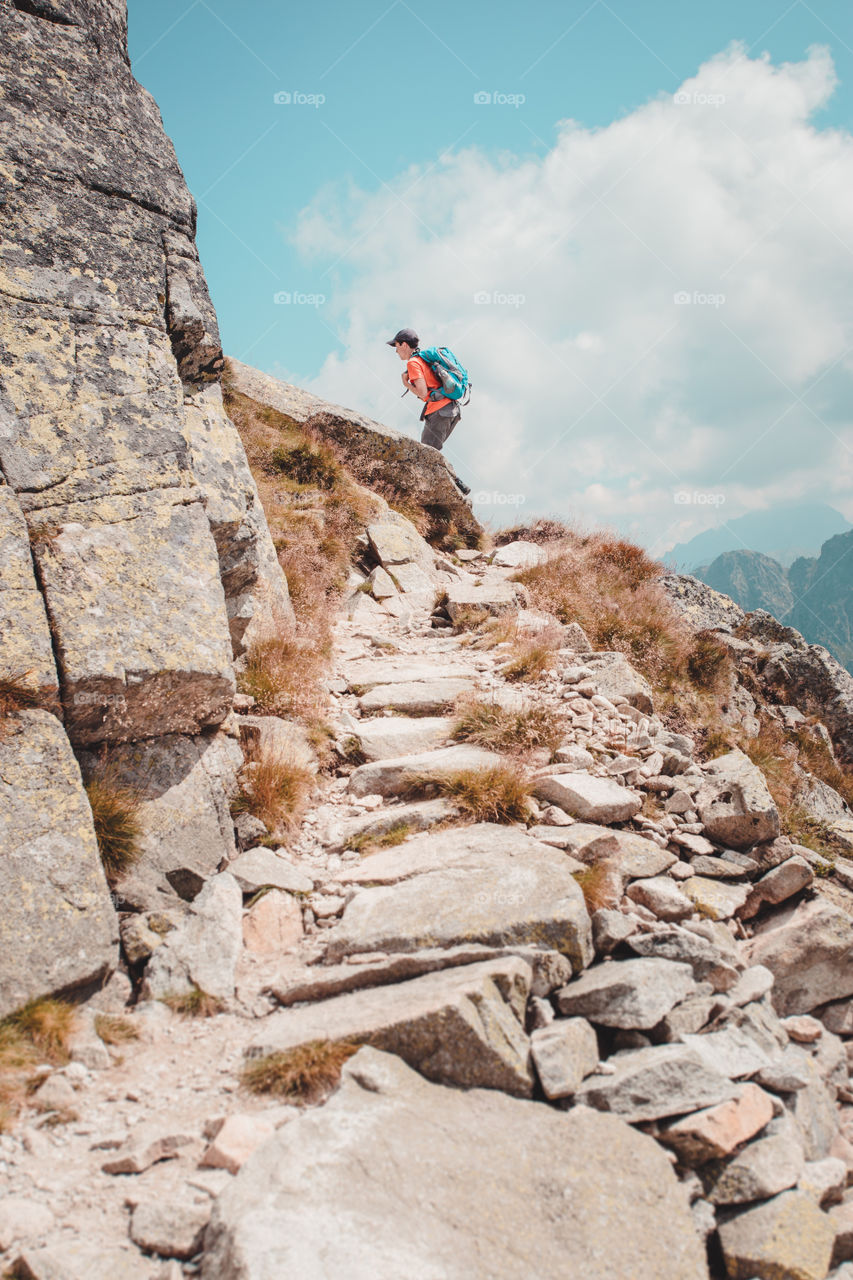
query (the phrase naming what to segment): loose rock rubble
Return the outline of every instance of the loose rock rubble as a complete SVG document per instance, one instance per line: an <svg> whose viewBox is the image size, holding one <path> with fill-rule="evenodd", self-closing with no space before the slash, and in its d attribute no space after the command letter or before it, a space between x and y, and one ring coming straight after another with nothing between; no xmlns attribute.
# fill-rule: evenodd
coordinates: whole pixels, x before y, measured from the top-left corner
<svg viewBox="0 0 853 1280"><path fill-rule="evenodd" d="M141 999L123 1011L142 1034L130 1052L92 1048L94 1032L81 1036L71 1066L47 1075L20 1129L0 1139L9 1192L20 1208L0 1230L8 1261L24 1258L33 1276L52 1276L58 1249L74 1242L68 1274L154 1276L260 1277L296 1266L307 1276L326 1275L334 1257L349 1275L397 1276L423 1262L424 1225L388 1207L421 1196L418 1151L439 1125L445 1146L431 1148L429 1251L447 1276L528 1275L530 1259L495 1243L472 1255L484 1206L473 1184L489 1169L491 1212L537 1242L537 1275L564 1275L569 1257L589 1276L642 1275L824 1278L853 1257L853 1093L846 1045L853 1034L853 917L842 887L815 878L812 854L779 834L778 815L761 772L739 751L702 764L689 737L666 729L628 662L566 646L555 667L521 694L501 676L502 650L478 650L433 621L430 600L406 610L340 620L328 703L340 761L336 775L319 781L315 804L293 839L277 847L257 820L237 819L234 852L161 927L155 911L124 917L121 936ZM433 784L451 769L488 770L503 756L452 739L454 698L460 696L552 708L565 726L560 748L526 760L533 798L527 824L464 823L448 799L410 799L412 779ZM264 1103L238 1089L241 1064L319 1040L365 1046L345 1065L341 1089L319 1109ZM613 1230L599 1222L593 1247L582 1211L538 1222L536 1209L552 1176L578 1206L619 1182ZM155 998L195 987L219 998L225 1012L207 1021L183 1022ZM502 602L514 558L505 566L443 560ZM470 1165L471 1197L443 1204L450 1174ZM410 540L386 553L418 555L425 573L450 575ZM359 1185L340 1134L359 1131L358 1167L371 1175ZM76 1118L51 1128L45 1119L72 1112ZM353 740L365 763L351 764ZM630 1237L631 1262L618 1252Z"/></svg>

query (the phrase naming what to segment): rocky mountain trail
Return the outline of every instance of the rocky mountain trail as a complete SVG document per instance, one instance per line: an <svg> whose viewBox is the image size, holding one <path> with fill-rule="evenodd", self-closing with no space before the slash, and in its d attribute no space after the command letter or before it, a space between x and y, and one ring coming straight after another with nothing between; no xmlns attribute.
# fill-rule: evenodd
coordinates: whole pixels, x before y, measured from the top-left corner
<svg viewBox="0 0 853 1280"><path fill-rule="evenodd" d="M636 1159L663 1180L689 1275L703 1275L706 1238L712 1275L741 1275L745 1256L757 1275L826 1276L847 1258L846 1183L853 1178L853 1095L846 1037L853 1036L853 893L814 872L814 854L779 833L779 816L760 770L738 749L703 763L690 736L668 728L653 710L648 685L626 660L566 645L551 650L554 663L529 682L506 678L507 659L523 637L561 628L508 595L515 556L509 547L506 567L431 553L430 573L470 578L494 611L477 613L473 631L443 626L445 602L405 601L405 612L378 605L367 626L346 601L337 623L327 709L336 765L317 775L313 803L285 840L245 813L236 817L234 850L174 904L166 928L155 911L123 914L121 931L134 989L115 980L80 1011L69 1065L50 1070L0 1147L9 1196L21 1210L9 1216L2 1258L22 1275L53 1276L61 1256L68 1275L261 1277L268 1255L250 1245L254 1181L278 1142L298 1162L323 1151L326 1113L354 1118L377 1089L379 1115L416 1115L423 1089L439 1090L429 1107L507 1105L533 1109L505 1117L528 1142L548 1114L556 1124L605 1112L613 1143L639 1141ZM247 1090L245 1071L320 1045L340 1046L345 1083L327 1102L310 1106ZM551 722L553 747L505 740L484 746L457 737L471 705ZM524 782L525 815L510 822L478 812L495 771L507 767ZM372 1173L373 1196L414 1195L411 1166L395 1159ZM277 1231L269 1247L281 1266L317 1246L319 1225L297 1247ZM311 1181L318 1225L342 1203L340 1185ZM106 1047L95 1028L108 1009L139 1038ZM299 1215L299 1189L273 1177L263 1200ZM649 1243L648 1274L668 1274L659 1237ZM195 993L205 994L212 1017L186 1017ZM417 710L399 703L400 687L422 690ZM234 719L263 722L246 699ZM400 1233L396 1249L413 1249L415 1237ZM394 1129L380 1126L375 1140L387 1144ZM590 1275L613 1275L611 1258ZM353 1251L369 1247L344 1231ZM428 692L447 680L444 700Z"/></svg>

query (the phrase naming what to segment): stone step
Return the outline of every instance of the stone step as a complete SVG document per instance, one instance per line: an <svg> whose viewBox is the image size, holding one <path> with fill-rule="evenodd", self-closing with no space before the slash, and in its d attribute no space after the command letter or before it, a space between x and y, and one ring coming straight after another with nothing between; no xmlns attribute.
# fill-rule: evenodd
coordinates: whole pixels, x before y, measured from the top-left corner
<svg viewBox="0 0 853 1280"><path fill-rule="evenodd" d="M537 944L560 951L570 959L576 972L592 962L591 926L582 895L563 854L528 838L524 832L491 824L477 824L473 827L415 837L403 845L365 858L356 871L344 873L353 878L357 873L371 884L361 889L346 905L341 922L327 933L327 960L338 960L350 954L372 951L401 952L471 943L505 947L517 944Z"/></svg>
<svg viewBox="0 0 853 1280"><path fill-rule="evenodd" d="M358 699L361 712L373 713L386 709L410 715L431 715L449 710L458 698L472 688L472 680L461 677L440 677L381 685L375 686Z"/></svg>
<svg viewBox="0 0 853 1280"><path fill-rule="evenodd" d="M532 980L531 968L516 956L435 972L390 986L353 992L308 1006L270 1015L246 1051L247 1058L261 1057L319 1040L369 1042L376 1048L396 1053L430 1080L467 1087L495 1088L519 1096L531 1096L533 1083L528 1040L522 1024Z"/></svg>
<svg viewBox="0 0 853 1280"><path fill-rule="evenodd" d="M502 763L502 756L477 747L458 745L420 753L371 762L357 767L350 776L348 790L355 796L378 794L386 797L405 793L416 780L431 781L461 770L487 770Z"/></svg>
<svg viewBox="0 0 853 1280"><path fill-rule="evenodd" d="M425 716L420 717L391 716L373 718L359 723L352 735L358 739L362 752L368 761L376 761L426 751L445 743L449 739L453 723L453 718Z"/></svg>
<svg viewBox="0 0 853 1280"><path fill-rule="evenodd" d="M469 663L441 661L440 667L435 661L421 660L401 655L397 657L356 659L343 665L342 674L350 689L355 688L369 689L381 685L433 680L438 676L471 679L477 675L477 669Z"/></svg>

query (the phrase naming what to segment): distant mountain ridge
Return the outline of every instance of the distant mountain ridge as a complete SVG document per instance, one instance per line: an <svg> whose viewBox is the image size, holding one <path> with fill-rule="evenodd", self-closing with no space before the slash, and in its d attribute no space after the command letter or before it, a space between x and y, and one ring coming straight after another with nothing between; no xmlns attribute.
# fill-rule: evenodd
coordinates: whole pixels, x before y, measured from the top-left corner
<svg viewBox="0 0 853 1280"><path fill-rule="evenodd" d="M725 552L744 551L761 553L783 566L791 566L797 559L817 557L823 544L833 537L851 530L851 523L835 508L823 503L813 503L750 513L722 523L672 547L662 558L665 563L681 572L697 573L699 566L708 566Z"/></svg>
<svg viewBox="0 0 853 1280"><path fill-rule="evenodd" d="M786 625L796 628L808 642L823 645L853 674L853 529L827 539L817 557L799 557L788 569L768 555L748 550L727 551L718 556L709 564L694 569L695 575L711 587L728 595L746 610L765 609Z"/></svg>

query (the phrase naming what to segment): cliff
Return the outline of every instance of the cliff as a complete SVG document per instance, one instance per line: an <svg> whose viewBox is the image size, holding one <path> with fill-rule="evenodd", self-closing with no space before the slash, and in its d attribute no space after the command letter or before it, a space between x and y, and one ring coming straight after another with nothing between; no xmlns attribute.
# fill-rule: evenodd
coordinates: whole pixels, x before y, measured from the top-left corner
<svg viewBox="0 0 853 1280"><path fill-rule="evenodd" d="M235 687L234 662L256 635L292 622L288 593L238 435L224 413L219 380L223 364L217 325L194 243L196 212L155 104L129 71L124 0L64 0L56 4L4 2L0 8L0 63L4 84L0 178L6 232L0 252L0 546L0 627L4 677L21 677L56 718L25 711L3 743L3 801L15 814L0 866L5 900L38 892L42 919L26 930L6 914L0 927L2 1012L31 996L94 979L117 961L115 916L96 854L92 824L72 750L153 739L180 751L187 735L198 758L228 753L216 731L230 713ZM67 891L67 868L78 860L90 868L86 895ZM49 980L38 957L62 937ZM222 776L206 803L221 806ZM230 835L212 861L234 844Z"/></svg>

